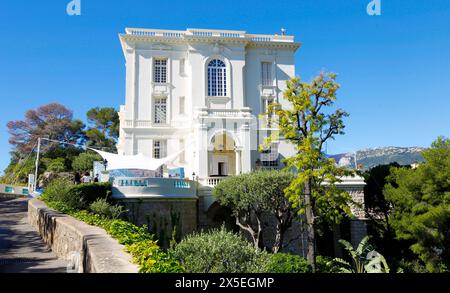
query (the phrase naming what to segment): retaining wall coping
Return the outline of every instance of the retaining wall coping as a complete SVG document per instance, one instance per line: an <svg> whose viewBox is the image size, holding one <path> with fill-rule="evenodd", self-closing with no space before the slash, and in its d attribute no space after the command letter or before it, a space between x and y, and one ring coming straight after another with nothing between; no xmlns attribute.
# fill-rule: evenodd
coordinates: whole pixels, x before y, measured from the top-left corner
<svg viewBox="0 0 450 293"><path fill-rule="evenodd" d="M51 220L58 226L62 226L66 229L70 230L79 235L83 242L81 245L85 251L83 253L88 265L84 269L85 272L105 273L137 273L139 270L138 266L132 263L132 257L124 251L125 246L119 244L117 240L108 235L104 229L89 225L68 215L62 213L49 208L45 203L37 199L32 199L28 201L29 210L34 209L38 215L40 222ZM46 242L51 242L53 238L48 235L41 235ZM50 233L45 230L38 227L39 233ZM64 254L57 257L65 258ZM47 243L51 246L54 243Z"/></svg>

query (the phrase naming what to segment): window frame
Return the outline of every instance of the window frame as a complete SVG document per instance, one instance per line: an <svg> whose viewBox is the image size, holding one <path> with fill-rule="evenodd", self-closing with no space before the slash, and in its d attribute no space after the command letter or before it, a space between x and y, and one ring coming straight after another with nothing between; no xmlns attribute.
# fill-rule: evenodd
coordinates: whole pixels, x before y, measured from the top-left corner
<svg viewBox="0 0 450 293"><path fill-rule="evenodd" d="M262 61L261 64L261 85L264 87L272 87L274 83L273 72L273 62L269 61ZM266 64L266 69L265 67Z"/></svg>
<svg viewBox="0 0 450 293"><path fill-rule="evenodd" d="M165 58L161 57L159 58L153 58L153 79L152 79L155 84L167 84L168 82L168 58ZM164 65L160 64L156 64L159 62L164 62L165 64Z"/></svg>
<svg viewBox="0 0 450 293"><path fill-rule="evenodd" d="M167 125L168 123L168 97L166 96L153 96L152 108L152 112L153 116L152 123L155 125ZM160 115L158 115L157 109L158 105L162 109L164 109L164 122L157 120ZM162 101L166 101L163 104Z"/></svg>
<svg viewBox="0 0 450 293"><path fill-rule="evenodd" d="M224 97L228 97L229 93L228 85L229 79L229 70L226 62L220 58L214 57L216 58L209 59L206 63L206 93L208 97L219 98ZM212 63L215 62L215 64Z"/></svg>
<svg viewBox="0 0 450 293"><path fill-rule="evenodd" d="M161 159L166 157L167 155L167 140L166 140L156 139L158 140L153 140L153 144L152 157L155 159ZM156 152L158 152L158 155L156 155Z"/></svg>

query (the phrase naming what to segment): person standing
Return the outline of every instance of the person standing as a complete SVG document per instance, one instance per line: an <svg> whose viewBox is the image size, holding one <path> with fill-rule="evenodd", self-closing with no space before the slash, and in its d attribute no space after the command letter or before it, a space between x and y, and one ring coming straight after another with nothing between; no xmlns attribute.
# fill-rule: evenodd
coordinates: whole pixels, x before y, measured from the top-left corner
<svg viewBox="0 0 450 293"><path fill-rule="evenodd" d="M84 184L90 183L92 182L92 178L88 172L86 172L84 176L83 176L81 181L83 182L81 183L86 183Z"/></svg>
<svg viewBox="0 0 450 293"><path fill-rule="evenodd" d="M79 172L76 172L74 176L74 184L77 185L81 184L81 176Z"/></svg>

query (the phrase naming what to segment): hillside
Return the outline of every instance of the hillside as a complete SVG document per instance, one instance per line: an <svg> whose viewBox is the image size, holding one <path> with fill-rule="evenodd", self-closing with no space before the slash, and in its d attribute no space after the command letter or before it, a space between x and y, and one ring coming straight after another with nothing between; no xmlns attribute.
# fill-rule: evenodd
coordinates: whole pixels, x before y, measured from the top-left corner
<svg viewBox="0 0 450 293"><path fill-rule="evenodd" d="M417 147L383 147L381 148L377 148L360 150L356 152L356 158L358 165L362 165L363 169L369 169L378 165L396 162L401 165L408 165L423 161L421 153L425 148ZM355 167L355 153L347 153L343 154L331 155L329 156L335 158L339 166L350 167Z"/></svg>

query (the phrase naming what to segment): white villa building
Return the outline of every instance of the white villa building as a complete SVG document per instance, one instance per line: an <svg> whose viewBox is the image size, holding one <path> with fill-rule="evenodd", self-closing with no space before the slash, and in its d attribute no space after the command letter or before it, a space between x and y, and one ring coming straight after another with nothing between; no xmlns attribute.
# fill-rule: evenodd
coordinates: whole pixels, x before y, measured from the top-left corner
<svg viewBox="0 0 450 293"><path fill-rule="evenodd" d="M268 104L274 101L283 103L283 93L287 80L295 76L295 52L300 46L292 36L280 35L257 35L239 31L192 29L181 31L146 29L126 29L126 33L119 35L126 61L126 94L125 105L120 108L121 127L118 148L119 154L130 155L142 154L156 158L164 157L181 150L185 150L173 164L183 168L187 177L198 176L200 182L206 185L215 185L222 177L253 171L258 165L270 167L278 167L280 163L278 152L283 156L289 155L292 150L282 142L273 146L272 155L258 152L258 148L270 129L264 120L259 120L261 114L266 112Z"/></svg>
<svg viewBox="0 0 450 293"><path fill-rule="evenodd" d="M125 33L119 36L126 62L126 86L125 105L120 107L120 136L117 148L120 155L141 155L158 159L179 153L175 160L157 172L141 174L141 178L115 178L114 196L124 199L138 224L147 224L159 232L163 227L157 228L161 215L168 217L168 230L178 225L180 233L185 234L197 228L225 220L218 213L219 208L211 196L211 188L225 177L253 171L262 168L281 168L282 158L293 154L294 149L284 141L275 142L269 150L260 152L259 147L267 135L274 131L265 114L269 104L275 101L286 107L283 95L287 81L295 76L295 54L301 45L285 33L269 35L250 34L244 31L197 29L188 29L184 31L127 28ZM350 180L346 185L360 197L363 184L360 180ZM176 169L181 176L172 176L171 169Z"/></svg>

